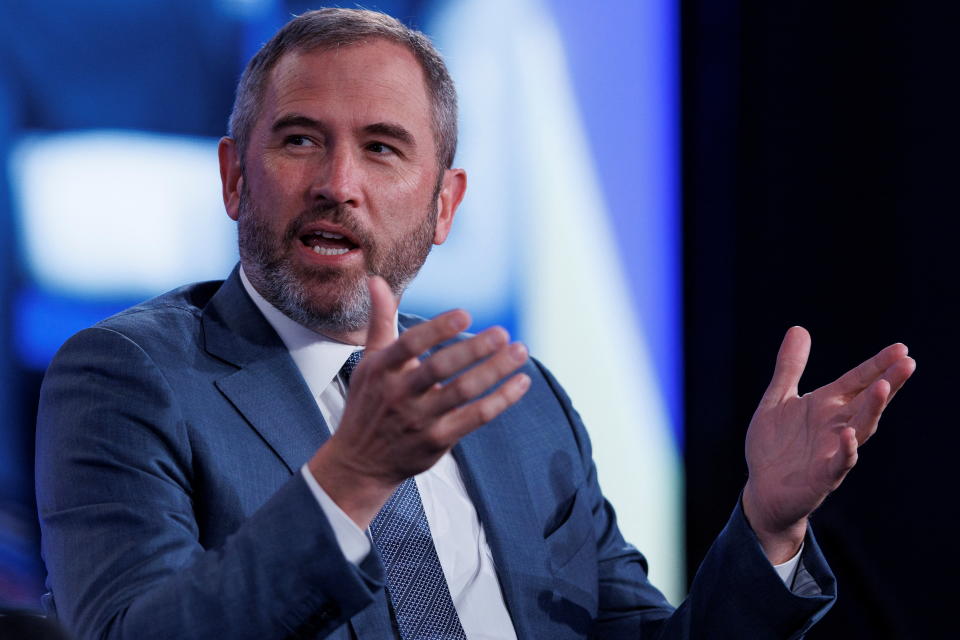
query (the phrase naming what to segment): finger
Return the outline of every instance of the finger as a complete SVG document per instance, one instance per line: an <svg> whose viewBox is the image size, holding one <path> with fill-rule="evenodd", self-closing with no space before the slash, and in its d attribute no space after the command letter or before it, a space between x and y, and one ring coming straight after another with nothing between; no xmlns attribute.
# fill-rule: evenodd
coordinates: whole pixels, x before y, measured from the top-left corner
<svg viewBox="0 0 960 640"><path fill-rule="evenodd" d="M862 445L876 432L881 414L886 406L891 388L889 383L884 379L879 379L862 394L863 399L862 405L848 424L854 429L858 444Z"/></svg>
<svg viewBox="0 0 960 640"><path fill-rule="evenodd" d="M811 341L809 333L803 327L795 326L788 329L778 353L775 369L772 379L763 397L763 402L771 404L780 402L783 398L793 395L797 395L799 382L806 365L810 350Z"/></svg>
<svg viewBox="0 0 960 640"><path fill-rule="evenodd" d="M890 384L891 389L886 401L888 405L893 397L908 379L912 376L916 369L916 361L912 358L906 357L892 365L888 369L883 376Z"/></svg>
<svg viewBox="0 0 960 640"><path fill-rule="evenodd" d="M890 391L885 400L885 406L889 404L893 396L903 385L912 374L915 369L915 361L911 358L907 357L897 361L888 367L878 379L886 381L890 387ZM858 414L866 403L870 402L870 394L863 391L853 398L850 402L850 413L854 415Z"/></svg>
<svg viewBox="0 0 960 640"><path fill-rule="evenodd" d="M849 371L825 388L832 394L837 394L845 396L853 396L869 386L876 380L895 362L906 357L908 348L901 343L897 343L887 347L872 357Z"/></svg>
<svg viewBox="0 0 960 640"><path fill-rule="evenodd" d="M419 324L405 331L384 351L382 356L384 365L388 368L399 368L408 363L411 359L418 358L430 349L445 341L450 340L469 326L470 322L470 315L464 310L453 310L439 315L425 322Z"/></svg>
<svg viewBox="0 0 960 640"><path fill-rule="evenodd" d="M436 389L425 399L424 411L429 415L438 416L477 398L501 381L523 364L527 358L527 351L524 345L517 342L503 347L493 356L484 362L464 372L446 384Z"/></svg>
<svg viewBox="0 0 960 640"><path fill-rule="evenodd" d="M370 298L371 309L366 341L366 348L367 352L383 350L391 345L395 340L395 320L398 303L385 280L378 276L371 276L367 282Z"/></svg>
<svg viewBox="0 0 960 640"><path fill-rule="evenodd" d="M509 342L509 336L505 330L499 327L493 327L469 339L440 350L421 363L421 366L410 372L410 390L414 393L421 393L436 383L445 381L458 372L481 361L494 353Z"/></svg>
<svg viewBox="0 0 960 640"><path fill-rule="evenodd" d="M517 374L490 394L453 410L436 423L434 436L445 442L455 442L464 436L494 419L519 400L529 389L531 382L530 378L525 374Z"/></svg>
<svg viewBox="0 0 960 640"><path fill-rule="evenodd" d="M839 433L839 443L838 448L830 460L830 471L834 481L834 488L840 483L847 473L851 470L858 460L858 441L854 429L850 428L843 428Z"/></svg>

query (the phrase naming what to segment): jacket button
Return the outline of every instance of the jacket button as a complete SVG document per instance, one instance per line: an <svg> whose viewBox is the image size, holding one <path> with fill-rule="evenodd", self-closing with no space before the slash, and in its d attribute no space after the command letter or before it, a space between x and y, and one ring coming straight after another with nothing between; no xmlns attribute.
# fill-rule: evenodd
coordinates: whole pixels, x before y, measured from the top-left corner
<svg viewBox="0 0 960 640"><path fill-rule="evenodd" d="M318 620L326 621L335 618L339 613L339 609L337 605L333 603L329 603L320 607L317 613Z"/></svg>

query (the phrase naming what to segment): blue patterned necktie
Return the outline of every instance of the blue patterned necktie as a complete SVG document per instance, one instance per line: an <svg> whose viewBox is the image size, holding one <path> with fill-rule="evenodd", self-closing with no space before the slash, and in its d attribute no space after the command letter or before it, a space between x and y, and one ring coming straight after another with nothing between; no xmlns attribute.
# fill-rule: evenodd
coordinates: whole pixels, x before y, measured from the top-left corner
<svg viewBox="0 0 960 640"><path fill-rule="evenodd" d="M439 561L417 486L413 478L408 478L401 484L375 517L370 526L371 536L384 564L386 576L386 586L399 632L403 640L466 640ZM339 372L348 387L350 376L362 357L363 351L353 351Z"/></svg>

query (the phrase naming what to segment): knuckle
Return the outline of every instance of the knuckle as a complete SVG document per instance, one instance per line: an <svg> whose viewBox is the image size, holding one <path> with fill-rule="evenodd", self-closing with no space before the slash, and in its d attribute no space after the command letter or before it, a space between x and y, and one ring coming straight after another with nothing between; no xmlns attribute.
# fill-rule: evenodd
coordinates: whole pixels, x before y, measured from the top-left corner
<svg viewBox="0 0 960 640"><path fill-rule="evenodd" d="M416 355L416 335L411 335L412 330L406 332L400 336L394 344L394 349L401 358L408 359Z"/></svg>
<svg viewBox="0 0 960 640"><path fill-rule="evenodd" d="M421 429L422 423L417 416L409 412L398 412L396 420L401 433L413 433L418 431Z"/></svg>
<svg viewBox="0 0 960 640"><path fill-rule="evenodd" d="M472 386L469 380L466 376L461 376L452 381L448 386L453 397L460 401L464 401L472 397Z"/></svg>
<svg viewBox="0 0 960 640"><path fill-rule="evenodd" d="M506 395L504 401L505 405L509 405L514 403L520 399L525 394L527 387L521 383L519 384L508 384L506 387Z"/></svg>
<svg viewBox="0 0 960 640"><path fill-rule="evenodd" d="M442 360L438 356L439 354L424 361L421 365L423 372L430 381L436 381L442 379L444 376L444 369Z"/></svg>
<svg viewBox="0 0 960 640"><path fill-rule="evenodd" d="M491 397L487 401L479 403L477 410L478 417L481 423L485 423L489 422L498 416L502 409L499 402L496 402L497 397Z"/></svg>
<svg viewBox="0 0 960 640"><path fill-rule="evenodd" d="M492 348L491 341L493 339L486 335L476 335L469 341L471 352L476 359L484 356L491 352Z"/></svg>
<svg viewBox="0 0 960 640"><path fill-rule="evenodd" d="M425 433L423 437L423 446L427 453L433 455L445 451L448 447L448 443L446 438L436 430L432 430Z"/></svg>
<svg viewBox="0 0 960 640"><path fill-rule="evenodd" d="M498 377L502 377L513 371L517 370L519 366L517 362L509 352L505 352L495 359L494 366L494 371Z"/></svg>
<svg viewBox="0 0 960 640"><path fill-rule="evenodd" d="M415 432L419 430L421 423L421 418L416 412L412 411L410 406L404 402L398 402L394 406L390 407L385 412L384 423L390 425L388 430L394 435L391 437L401 437L405 434Z"/></svg>

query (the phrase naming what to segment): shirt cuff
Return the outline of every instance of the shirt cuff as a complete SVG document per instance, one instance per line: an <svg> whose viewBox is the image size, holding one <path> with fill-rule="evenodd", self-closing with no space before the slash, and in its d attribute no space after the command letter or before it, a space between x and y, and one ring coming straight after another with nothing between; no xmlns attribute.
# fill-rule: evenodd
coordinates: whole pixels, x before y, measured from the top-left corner
<svg viewBox="0 0 960 640"><path fill-rule="evenodd" d="M306 463L301 468L302 475L325 515L333 530L340 549L347 560L357 566L369 553L371 549L370 540L351 518L334 502L318 483L310 471Z"/></svg>
<svg viewBox="0 0 960 640"><path fill-rule="evenodd" d="M804 547L803 541L800 548L794 557L781 564L773 565L774 570L775 570L788 589L791 589L795 578L801 555Z"/></svg>

